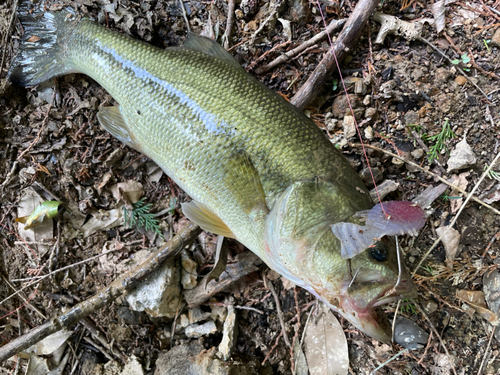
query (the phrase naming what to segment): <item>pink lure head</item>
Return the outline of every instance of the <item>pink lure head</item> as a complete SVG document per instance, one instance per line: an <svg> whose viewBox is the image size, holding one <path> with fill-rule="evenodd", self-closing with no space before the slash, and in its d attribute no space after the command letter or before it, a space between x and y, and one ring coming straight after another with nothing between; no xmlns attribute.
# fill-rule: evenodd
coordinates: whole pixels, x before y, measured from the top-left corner
<svg viewBox="0 0 500 375"><path fill-rule="evenodd" d="M362 252L373 244L376 240L381 238L386 235L390 236L407 234L416 235L418 230L424 226L425 222L425 214L422 208L415 203L404 201L391 201L383 203L383 209L380 203L376 205L370 210L357 213L356 216L366 218L366 225L362 226L354 223L344 222L333 224L331 228L334 234L341 241L341 256L345 259L349 259Z"/></svg>

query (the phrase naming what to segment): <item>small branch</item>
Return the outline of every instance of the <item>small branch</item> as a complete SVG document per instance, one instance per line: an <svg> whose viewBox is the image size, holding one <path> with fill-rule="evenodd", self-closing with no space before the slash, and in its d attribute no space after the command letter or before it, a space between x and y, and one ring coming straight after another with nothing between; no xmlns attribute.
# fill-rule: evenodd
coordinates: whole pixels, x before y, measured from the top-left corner
<svg viewBox="0 0 500 375"><path fill-rule="evenodd" d="M232 31L234 22L235 6L236 1L234 0L228 0L228 12L226 26L226 30L222 38L222 39L224 43L224 48L227 50L232 42Z"/></svg>
<svg viewBox="0 0 500 375"><path fill-rule="evenodd" d="M328 34L330 34L345 23L345 19L340 20L333 20L330 24L326 30L324 30L295 48L283 54L268 64L261 67L255 70L255 74L262 74L268 71L292 58L296 56L303 51L319 42Z"/></svg>
<svg viewBox="0 0 500 375"><path fill-rule="evenodd" d="M342 31L339 35L331 50L325 56L307 80L291 100L292 104L303 110L318 94L325 81L329 78L337 66L337 61L341 61L347 54L359 37L362 31L364 26L373 12L376 6L380 2L377 0L360 0L349 17Z"/></svg>
<svg viewBox="0 0 500 375"><path fill-rule="evenodd" d="M283 314L279 297L271 281L269 280L268 279L264 272L263 274L263 278L264 284L271 292L275 300L277 313L282 330L284 340L288 348L292 348L286 331L286 326L284 321Z"/></svg>
<svg viewBox="0 0 500 375"><path fill-rule="evenodd" d="M18 4L18 0L15 0L14 3L10 20L7 28L5 31L5 37L3 41L4 49L3 47L2 59L0 65L0 77L2 76L4 64L5 62L6 53L8 46L9 38L11 34L10 31L11 28L16 15L17 8Z"/></svg>
<svg viewBox="0 0 500 375"><path fill-rule="evenodd" d="M13 340L0 348L0 363L19 352L35 344L50 335L60 330L71 326L92 313L102 308L137 286L137 281L142 281L161 265L163 262L173 258L187 245L195 239L200 233L201 229L193 223L187 223L180 231L177 235L163 246L149 256L147 260L130 271L121 276L108 286L102 289L92 297L76 305L67 312L33 329L24 335Z"/></svg>

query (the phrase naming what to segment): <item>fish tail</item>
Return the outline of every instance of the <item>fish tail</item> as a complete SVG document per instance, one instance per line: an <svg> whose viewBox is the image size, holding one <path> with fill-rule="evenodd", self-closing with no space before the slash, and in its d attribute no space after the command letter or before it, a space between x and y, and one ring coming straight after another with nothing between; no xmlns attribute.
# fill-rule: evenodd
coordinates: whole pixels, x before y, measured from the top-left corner
<svg viewBox="0 0 500 375"><path fill-rule="evenodd" d="M11 81L21 86L32 86L37 85L51 78L65 74L78 72L72 66L70 59L67 59L67 52L69 41L78 22L70 10L55 13L43 11L43 5L35 6L28 1L24 1L18 8L18 16L24 29L24 33L18 54L13 63L9 75Z"/></svg>

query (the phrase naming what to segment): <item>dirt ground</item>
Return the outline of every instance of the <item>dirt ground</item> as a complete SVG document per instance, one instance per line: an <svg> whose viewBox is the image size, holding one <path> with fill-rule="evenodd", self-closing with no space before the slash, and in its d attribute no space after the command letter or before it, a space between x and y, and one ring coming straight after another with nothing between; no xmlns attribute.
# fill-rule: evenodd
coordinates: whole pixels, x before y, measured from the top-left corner
<svg viewBox="0 0 500 375"><path fill-rule="evenodd" d="M158 213L158 230L168 240L180 225L179 204L189 198L145 156L121 144L98 125L97 108L114 103L109 94L88 76L68 75L35 88L22 89L4 79L18 47L22 30L16 18L10 24L14 1L9 0L0 5L0 28L4 63L0 75L0 253L0 301L22 286L38 267L45 265L42 275L113 249L113 253L55 274L1 304L0 333L3 344L90 296L113 281L139 252L159 246L163 240L156 232L132 225L113 226L108 216L121 215L120 201L109 187L132 180L143 186L123 187L123 191L140 190L151 213ZM372 19L341 67L365 143L404 156L448 181L455 174L463 189L470 193L500 150L499 76L500 54L500 1L475 1L446 4L444 31L438 34L435 26L424 22L421 36L447 55L452 63L424 42L389 34L381 44L374 43L381 25ZM121 373L123 365L132 361L144 371L127 373L154 373L164 353L205 363L205 353L212 355L222 340L228 304L237 306L237 338L229 366L212 357L202 374L249 373L292 373L291 351L284 341L275 300L263 278L265 273L276 290L290 340L300 340L316 298L260 267L194 311L181 302L186 289L195 285L212 268L216 237L203 232L173 269L190 279L185 262L191 262L194 280L176 283L180 302L169 317L156 317L132 310L123 297L91 315L84 324L79 323L68 340L68 361L63 374ZM439 243L413 277L419 292L418 301L429 321L414 304L407 304L401 313L415 322L432 337L423 348L406 352L386 364L377 374L453 374L452 365L430 323L444 342L457 374L500 374L499 341L491 338L496 306L490 299L485 306L483 276L498 266L500 216L477 202L469 201L454 225L459 242ZM230 51L249 73L285 97L292 98L330 47L325 39L286 62L258 76L255 71L324 29L317 2L301 0L265 1L245 0L237 1ZM186 19L192 32L221 40L227 25L228 2L184 0L184 13L178 1L62 0L60 7L68 6L108 27L163 48L181 45L187 34ZM369 186L373 187L359 143L346 118L346 100L337 74L305 111L340 149ZM427 188L441 184L435 177L376 149L366 150L379 185L388 180L398 185L384 200L412 200ZM400 239L408 267L412 272L444 228L455 218L465 195L447 188L432 204L426 224L416 238L406 236ZM403 348L396 344L384 345L368 338L341 319L347 339L351 374L368 374ZM60 200L66 209L35 232L24 231L14 219L33 210L39 201ZM417 1L387 1L376 10L413 23L434 17L428 4ZM500 210L500 163L476 188L474 195ZM319 0L327 21L348 17L356 3ZM449 172L448 162L465 136L476 160ZM200 338L189 337L184 319L197 323L215 321L215 331ZM1 373L26 372L28 355L5 361ZM235 241L228 242L230 261L245 250ZM447 123L455 136L437 137ZM94 230L81 231L82 224L94 219ZM465 302L466 295L475 297L476 310ZM395 303L384 308L390 318L394 317ZM99 343L90 326L105 339ZM468 74L475 87L459 73Z"/></svg>

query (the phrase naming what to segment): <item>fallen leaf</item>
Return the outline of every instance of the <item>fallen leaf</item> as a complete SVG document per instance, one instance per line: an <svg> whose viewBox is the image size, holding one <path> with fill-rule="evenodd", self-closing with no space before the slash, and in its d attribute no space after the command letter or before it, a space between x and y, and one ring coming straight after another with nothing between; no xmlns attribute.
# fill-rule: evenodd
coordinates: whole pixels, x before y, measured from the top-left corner
<svg viewBox="0 0 500 375"><path fill-rule="evenodd" d="M295 374L298 375L308 375L309 371L305 355L302 349L300 344L300 340L295 340L294 349L293 347L294 354L295 364L294 362L295 368Z"/></svg>
<svg viewBox="0 0 500 375"><path fill-rule="evenodd" d="M491 324L495 326L499 325L500 321L498 315L486 308L485 294L481 291L458 290L457 297L472 307L482 318L486 320Z"/></svg>
<svg viewBox="0 0 500 375"><path fill-rule="evenodd" d="M60 346L64 344L73 333L74 332L64 329L57 332L47 337L36 344L27 349L26 352L31 353L38 355L49 355L56 351Z"/></svg>
<svg viewBox="0 0 500 375"><path fill-rule="evenodd" d="M445 248L446 256L446 263L448 268L452 269L454 260L458 252L458 248L460 240L460 233L455 229L451 227L447 226L443 226L436 229L437 236L443 236L441 240Z"/></svg>
<svg viewBox="0 0 500 375"><path fill-rule="evenodd" d="M123 210L120 206L119 208L107 211L103 210L100 210L92 213L92 218L85 223L80 229L82 231L84 239L94 233L99 230L107 230L124 224L123 215Z"/></svg>
<svg viewBox="0 0 500 375"><path fill-rule="evenodd" d="M135 203L139 201L144 194L144 190L142 184L134 180L128 180L128 181L116 184L110 187L110 190L114 198L118 201L123 201L126 205L130 205ZM132 207L129 208L132 209Z"/></svg>
<svg viewBox="0 0 500 375"><path fill-rule="evenodd" d="M457 176L455 175L452 177L456 179L454 184L463 190L467 190L466 189L468 182L466 178L470 175L470 172L464 172ZM457 199L450 199L451 213L453 214L459 210L462 204L463 200L464 199L461 198ZM453 189L450 196L454 197L460 194L458 190Z"/></svg>
<svg viewBox="0 0 500 375"><path fill-rule="evenodd" d="M280 18L278 18L278 22L279 20L283 27L283 33L287 38L288 41L292 40L292 37L291 22L287 20Z"/></svg>
<svg viewBox="0 0 500 375"><path fill-rule="evenodd" d="M28 216L18 217L14 221L25 224L23 229L30 229L40 224L47 219L52 219L56 217L59 211L57 210L62 202L56 201L45 201L36 207L34 211Z"/></svg>
<svg viewBox="0 0 500 375"><path fill-rule="evenodd" d="M346 338L342 327L330 309L325 304L320 302L318 308L319 316L311 321L307 327L304 341L305 347L305 353L311 375L344 375L348 373L349 363L348 347Z"/></svg>

